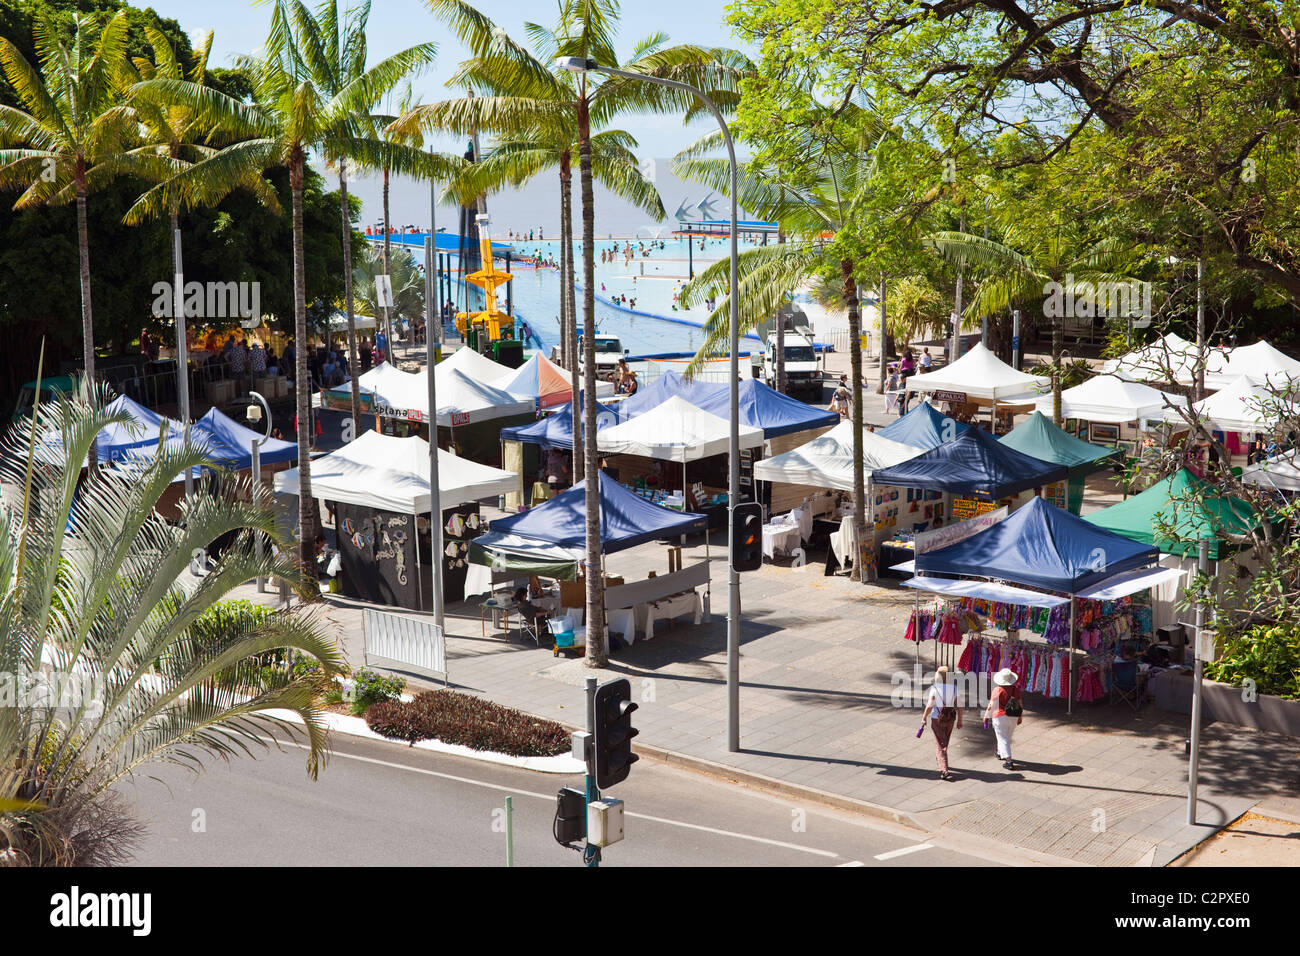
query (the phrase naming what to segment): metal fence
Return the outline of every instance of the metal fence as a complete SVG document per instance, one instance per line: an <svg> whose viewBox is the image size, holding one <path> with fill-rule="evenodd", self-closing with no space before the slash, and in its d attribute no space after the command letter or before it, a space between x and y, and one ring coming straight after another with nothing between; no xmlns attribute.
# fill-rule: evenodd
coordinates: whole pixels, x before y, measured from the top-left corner
<svg viewBox="0 0 1300 956"><path fill-rule="evenodd" d="M372 657L407 668L446 678L447 674L445 635L439 627L431 622L366 608L363 615L365 661L368 666Z"/></svg>

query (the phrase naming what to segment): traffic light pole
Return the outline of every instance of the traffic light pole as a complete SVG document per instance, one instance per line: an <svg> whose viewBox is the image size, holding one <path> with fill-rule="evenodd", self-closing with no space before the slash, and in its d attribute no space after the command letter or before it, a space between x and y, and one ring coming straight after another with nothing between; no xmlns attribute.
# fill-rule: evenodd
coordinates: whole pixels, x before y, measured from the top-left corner
<svg viewBox="0 0 1300 956"><path fill-rule="evenodd" d="M597 689L597 677L587 677L585 682L586 694L586 728L588 735L588 744L585 756L586 770L586 802L588 806L600 797L596 784L594 761L595 757L595 742L596 724L595 701ZM589 867L598 867L600 860L600 848L591 846L587 841L583 851L584 864ZM588 814L584 811L584 834L588 841L590 836L587 830Z"/></svg>

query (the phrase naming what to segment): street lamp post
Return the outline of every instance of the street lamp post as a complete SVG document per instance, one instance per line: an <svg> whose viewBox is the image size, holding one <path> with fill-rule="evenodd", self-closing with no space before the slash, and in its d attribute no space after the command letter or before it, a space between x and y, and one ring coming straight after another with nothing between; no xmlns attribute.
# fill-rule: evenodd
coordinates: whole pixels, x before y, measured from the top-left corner
<svg viewBox="0 0 1300 956"><path fill-rule="evenodd" d="M728 480L729 536L734 535L734 511L739 495L739 406L738 326L739 322L738 241L738 171L733 140L720 110L704 92L685 83L651 75L629 72L599 65L594 60L578 57L561 59L560 65L575 73L594 72L668 87L691 93L707 107L719 125L725 144L730 165L731 203L730 234L730 287L728 293L730 308L729 351L729 457ZM735 542L729 539L728 556L727 680L728 718L728 751L739 751L739 650L740 596L739 575L730 561Z"/></svg>
<svg viewBox="0 0 1300 956"><path fill-rule="evenodd" d="M272 424L272 416L269 405L264 397L256 391L250 391L249 396L257 402L246 407L246 418L251 422L256 423L262 419L265 411L265 419L264 436L252 442L252 498L255 510L259 506L261 494L260 448L271 438ZM256 555L260 564L263 554L263 542L260 533L255 540ZM265 578L259 575L257 579L257 589L259 593L265 593Z"/></svg>

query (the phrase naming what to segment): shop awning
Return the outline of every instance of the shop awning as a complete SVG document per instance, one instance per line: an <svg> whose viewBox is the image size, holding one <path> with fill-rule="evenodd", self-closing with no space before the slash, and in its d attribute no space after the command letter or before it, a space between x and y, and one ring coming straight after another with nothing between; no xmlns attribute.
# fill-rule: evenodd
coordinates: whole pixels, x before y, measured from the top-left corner
<svg viewBox="0 0 1300 956"><path fill-rule="evenodd" d="M1179 568L1144 568L1121 573L1105 580L1075 595L1081 598L1106 601L1112 601L1147 589L1156 587L1183 576L1185 572Z"/></svg>
<svg viewBox="0 0 1300 956"><path fill-rule="evenodd" d="M994 500L1067 479L1068 471L1065 467L1038 460L1004 445L983 430L971 428L954 440L938 446L905 462L878 470L872 476L876 484L939 491Z"/></svg>
<svg viewBox="0 0 1300 956"><path fill-rule="evenodd" d="M546 542L507 533L490 532L470 541L469 563L487 566L494 570L515 572L521 575L535 575L556 580L573 580L576 576L576 565L583 560L584 552L582 548L566 548Z"/></svg>
<svg viewBox="0 0 1300 956"><path fill-rule="evenodd" d="M950 597L965 597L1026 606L1053 607L1069 603L1068 598L1028 590L994 582L920 576L903 581L904 586L940 594Z"/></svg>

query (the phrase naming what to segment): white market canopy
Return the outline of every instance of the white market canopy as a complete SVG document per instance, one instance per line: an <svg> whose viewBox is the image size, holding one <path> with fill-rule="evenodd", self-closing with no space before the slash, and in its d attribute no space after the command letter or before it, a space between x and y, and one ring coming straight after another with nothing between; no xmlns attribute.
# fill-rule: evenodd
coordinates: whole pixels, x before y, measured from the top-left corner
<svg viewBox="0 0 1300 956"><path fill-rule="evenodd" d="M533 403L466 375L459 367L449 365L450 359L436 366L435 380L438 406L437 418L439 426L459 426L511 415L526 414L534 409ZM426 421L428 417L428 386L427 371L404 372L385 362L359 376L361 389L374 395L379 413L388 417L407 418L417 421ZM490 366L497 364L484 359Z"/></svg>
<svg viewBox="0 0 1300 956"><path fill-rule="evenodd" d="M407 514L427 513L430 509L430 463L428 442L417 436L399 438L370 431L343 447L311 462L312 493L315 498ZM520 475L474 462L438 449L440 507L445 508L521 490ZM273 486L277 494L298 494L299 469L295 468L275 474Z"/></svg>
<svg viewBox="0 0 1300 956"><path fill-rule="evenodd" d="M755 463L754 477L761 480L782 482L853 491L853 432L851 420L846 420L810 442L784 453ZM875 469L891 466L921 454L923 449L896 442L872 432L864 431L862 435L864 472L868 480Z"/></svg>
<svg viewBox="0 0 1300 956"><path fill-rule="evenodd" d="M1223 430L1241 432L1273 431L1278 424L1280 417L1293 418L1300 415L1300 407L1280 397L1273 388L1252 377L1242 375L1231 384L1203 400L1192 405L1191 410L1197 417ZM1186 427L1186 419L1172 408L1162 414L1166 422Z"/></svg>
<svg viewBox="0 0 1300 956"><path fill-rule="evenodd" d="M1063 418L1114 424L1163 418L1166 407L1166 393L1137 382L1126 381L1114 375L1100 375L1072 388L1064 390L1061 395L1062 413ZM1049 395L1036 401L1036 408L1045 414L1052 415L1054 399ZM1170 401L1178 401L1177 396L1168 396Z"/></svg>
<svg viewBox="0 0 1300 956"><path fill-rule="evenodd" d="M990 350L981 343L973 347L956 361L934 372L909 377L906 386L908 391L926 392L945 391L960 392L973 397L998 400L1019 399L1031 394L1035 395L1050 386L1050 378L1022 373L1001 360Z"/></svg>
<svg viewBox="0 0 1300 956"><path fill-rule="evenodd" d="M1267 382L1275 387L1285 386L1289 382L1300 383L1300 362L1277 349L1264 339L1251 345L1240 347L1223 352L1216 352L1207 363L1206 376L1206 388L1227 388L1244 376Z"/></svg>
<svg viewBox="0 0 1300 956"><path fill-rule="evenodd" d="M1171 382L1190 385L1193 381L1196 358L1196 345L1173 333L1168 333L1160 339L1103 364L1103 372L1126 380L1144 382Z"/></svg>
<svg viewBox="0 0 1300 956"><path fill-rule="evenodd" d="M461 347L443 359L436 367L439 373L437 384L441 385L442 374L453 369L458 370L473 380L485 383L499 382L503 376L518 371L494 361L467 347Z"/></svg>
<svg viewBox="0 0 1300 956"><path fill-rule="evenodd" d="M657 406L625 422L597 431L597 446L601 452L643 456L683 463L729 452L729 421L692 405L679 396L674 396ZM761 428L740 424L739 429L739 445L741 449L761 446L765 440Z"/></svg>
<svg viewBox="0 0 1300 956"><path fill-rule="evenodd" d="M1264 488L1290 492L1300 491L1300 448L1291 450L1246 467L1243 471L1242 478L1243 482Z"/></svg>

